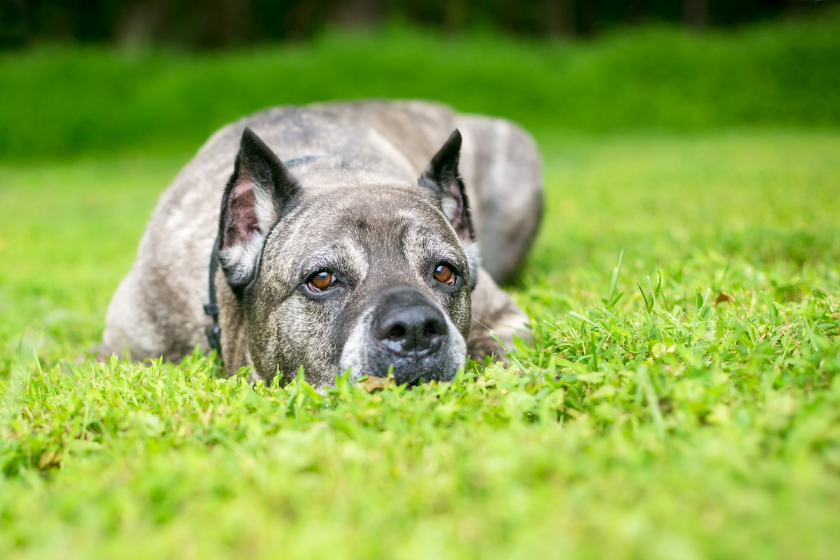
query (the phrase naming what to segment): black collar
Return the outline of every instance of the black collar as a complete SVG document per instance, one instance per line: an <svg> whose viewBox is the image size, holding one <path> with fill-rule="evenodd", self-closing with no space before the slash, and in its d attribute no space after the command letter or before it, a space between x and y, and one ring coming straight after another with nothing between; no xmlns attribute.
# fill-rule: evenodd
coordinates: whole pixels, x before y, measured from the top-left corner
<svg viewBox="0 0 840 560"><path fill-rule="evenodd" d="M204 313L212 318L212 324L205 326L205 332L210 348L216 351L218 357L221 358L221 330L219 322L219 309L217 304L215 284L215 278L219 265L218 251L219 253L219 238L218 233L213 246L209 268L209 302L203 306Z"/></svg>
<svg viewBox="0 0 840 560"><path fill-rule="evenodd" d="M205 332L210 348L216 351L217 357L221 358L222 354L221 347L221 330L219 322L219 309L217 303L215 281L215 277L219 267L219 237L218 233L213 246L209 268L209 302L203 306L204 313L212 318L212 324L205 326ZM286 168L299 166L320 158L322 156L305 156L284 161L283 164Z"/></svg>

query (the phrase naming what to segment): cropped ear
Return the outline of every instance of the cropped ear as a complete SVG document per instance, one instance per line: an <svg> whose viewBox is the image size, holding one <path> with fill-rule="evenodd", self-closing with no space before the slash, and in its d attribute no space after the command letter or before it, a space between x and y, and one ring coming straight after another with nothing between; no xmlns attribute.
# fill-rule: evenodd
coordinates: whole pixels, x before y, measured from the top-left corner
<svg viewBox="0 0 840 560"><path fill-rule="evenodd" d="M422 186L429 188L437 197L442 209L462 241L474 241L475 237L469 206L464 184L459 175L458 167L462 140L460 132L456 129L436 154L422 174L418 182Z"/></svg>
<svg viewBox="0 0 840 560"><path fill-rule="evenodd" d="M233 173L229 180L222 199L219 227L219 256L221 265L228 281L235 293L240 291L252 281L257 271L264 240L285 205L301 188L295 177L291 175L271 149L250 128L245 128L242 135Z"/></svg>
<svg viewBox="0 0 840 560"><path fill-rule="evenodd" d="M419 185L429 188L436 196L444 213L449 220L459 238L469 264L471 289L475 288L478 277L478 271L480 264L480 258L470 211L469 203L464 184L460 177L458 169L462 139L460 132L456 129L432 159L418 181Z"/></svg>

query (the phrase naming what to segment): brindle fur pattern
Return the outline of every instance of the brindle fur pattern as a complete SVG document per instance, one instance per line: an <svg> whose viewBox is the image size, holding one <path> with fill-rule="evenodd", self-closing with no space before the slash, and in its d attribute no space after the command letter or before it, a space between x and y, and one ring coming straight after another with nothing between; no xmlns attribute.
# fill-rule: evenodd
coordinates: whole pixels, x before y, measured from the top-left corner
<svg viewBox="0 0 840 560"><path fill-rule="evenodd" d="M288 381L303 366L307 381L318 387L333 385L336 375L350 368L353 376L383 374L381 360L368 333L373 310L397 287L410 289L442 313L450 333L445 348L447 368L420 368L418 380L449 379L467 356L505 355L488 328L509 345L514 334L526 335L527 317L496 284L516 272L536 231L542 208L541 170L537 151L531 138L513 123L487 117L455 114L445 107L424 102L360 102L274 108L249 116L216 132L181 172L160 199L142 239L134 265L116 291L108 310L101 354L121 353L127 348L133 359L163 356L176 362L198 346L209 349L203 330L210 321L201 308L208 301L207 274L214 238L225 231L225 207L220 228L219 200L237 188L232 173L245 128L249 128L282 160L318 156L286 171L298 187L271 199L260 189L240 200L255 207L256 223L244 229L229 229L233 238L221 252L223 266L216 275L224 364L229 374L253 363L252 379L270 379L279 372ZM464 135L458 168L467 190L476 240L452 227L458 221L452 200L419 183L432 158L456 127ZM322 298L304 297L306 275L325 266L335 271L343 290ZM457 289L443 290L430 276L436 262L451 262L463 278ZM263 182L258 165L252 177L245 173L241 181Z"/></svg>

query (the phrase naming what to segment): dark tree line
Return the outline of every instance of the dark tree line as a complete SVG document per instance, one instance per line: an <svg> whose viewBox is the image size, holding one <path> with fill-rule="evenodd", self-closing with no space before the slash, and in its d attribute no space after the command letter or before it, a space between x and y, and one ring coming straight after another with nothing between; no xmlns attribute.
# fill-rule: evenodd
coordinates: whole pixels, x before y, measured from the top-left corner
<svg viewBox="0 0 840 560"><path fill-rule="evenodd" d="M0 46L17 47L40 41L59 41L172 44L196 48L210 48L307 37L327 26L368 26L396 18L416 24L456 32L476 27L493 28L516 34L539 37L562 36L588 36L618 25L664 22L682 23L700 29L710 26L734 26L758 20L812 11L839 1L790 0L359 0L0 0Z"/></svg>

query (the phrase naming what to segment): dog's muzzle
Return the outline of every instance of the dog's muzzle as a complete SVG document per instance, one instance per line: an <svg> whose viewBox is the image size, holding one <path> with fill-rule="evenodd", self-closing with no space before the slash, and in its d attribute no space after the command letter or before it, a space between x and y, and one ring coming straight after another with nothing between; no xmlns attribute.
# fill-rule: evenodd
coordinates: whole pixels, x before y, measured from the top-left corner
<svg viewBox="0 0 840 560"><path fill-rule="evenodd" d="M432 379L448 378L447 371L451 369L449 348L450 342L450 329L442 312L421 291L411 288L403 287L389 290L384 294L377 307L371 322L372 338L375 342L373 375L384 377L392 366L395 380L400 384Z"/></svg>

